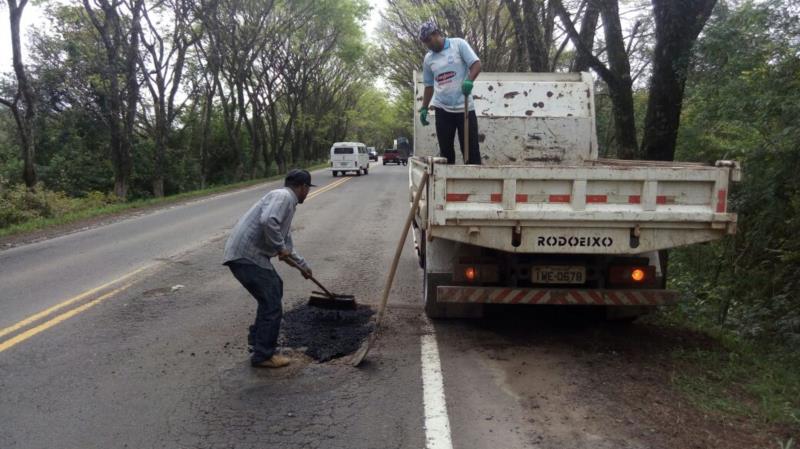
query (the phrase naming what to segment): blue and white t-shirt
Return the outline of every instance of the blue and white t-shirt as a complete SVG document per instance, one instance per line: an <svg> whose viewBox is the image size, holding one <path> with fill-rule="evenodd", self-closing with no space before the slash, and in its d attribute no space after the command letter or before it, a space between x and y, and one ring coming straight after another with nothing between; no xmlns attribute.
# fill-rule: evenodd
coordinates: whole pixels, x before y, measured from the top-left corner
<svg viewBox="0 0 800 449"><path fill-rule="evenodd" d="M462 84L466 77L470 66L480 59L466 41L460 38L446 38L443 50L439 52L428 51L423 62L423 81L425 86L434 88L434 96L430 106L444 109L450 112L463 112L464 106L464 96L462 92ZM469 109L474 111L474 102L470 94L469 101Z"/></svg>

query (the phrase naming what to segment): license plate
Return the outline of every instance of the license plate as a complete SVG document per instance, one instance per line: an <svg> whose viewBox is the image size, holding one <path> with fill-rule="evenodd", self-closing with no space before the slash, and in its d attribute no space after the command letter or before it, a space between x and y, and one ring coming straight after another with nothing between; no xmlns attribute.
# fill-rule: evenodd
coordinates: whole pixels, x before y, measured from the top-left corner
<svg viewBox="0 0 800 449"><path fill-rule="evenodd" d="M582 266L535 266L532 270L532 282L542 284L583 284L586 280L586 269Z"/></svg>
<svg viewBox="0 0 800 449"><path fill-rule="evenodd" d="M351 163L347 162L339 162L338 165L340 167L347 167L351 166Z"/></svg>

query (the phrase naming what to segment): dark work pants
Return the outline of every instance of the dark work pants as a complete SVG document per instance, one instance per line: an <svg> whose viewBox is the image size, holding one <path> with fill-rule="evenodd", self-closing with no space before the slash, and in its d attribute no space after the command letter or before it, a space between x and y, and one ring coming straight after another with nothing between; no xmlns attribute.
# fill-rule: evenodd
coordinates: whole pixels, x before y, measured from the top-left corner
<svg viewBox="0 0 800 449"><path fill-rule="evenodd" d="M253 264L234 263L228 265L233 275L247 290L257 302L257 308L255 322L250 328L248 339L248 343L252 345L254 351L251 358L251 364L258 364L272 357L276 350L282 316L282 303L283 285L282 280L274 270L269 270Z"/></svg>
<svg viewBox="0 0 800 449"><path fill-rule="evenodd" d="M436 108L435 115L435 127L441 156L447 158L449 164L454 164L456 160L454 150L454 140L457 131L461 152L464 153L464 116L463 112L455 113L446 111L440 108ZM479 138L477 117L474 111L469 111L469 159L467 163L478 165L482 164L479 148Z"/></svg>

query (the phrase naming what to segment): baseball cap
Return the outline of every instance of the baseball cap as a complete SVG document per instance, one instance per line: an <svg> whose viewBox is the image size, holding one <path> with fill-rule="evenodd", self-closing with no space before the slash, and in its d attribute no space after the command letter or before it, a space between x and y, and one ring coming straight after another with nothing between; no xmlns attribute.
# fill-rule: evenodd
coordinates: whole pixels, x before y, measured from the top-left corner
<svg viewBox="0 0 800 449"><path fill-rule="evenodd" d="M422 24L420 28L419 35L419 39L423 41L427 40L434 32L438 32L439 30L435 23L431 21L429 21Z"/></svg>
<svg viewBox="0 0 800 449"><path fill-rule="evenodd" d="M312 187L316 187L316 185L311 184L311 177L310 173L306 170L300 169L293 169L289 171L285 178L285 182L288 184L297 184L306 185Z"/></svg>

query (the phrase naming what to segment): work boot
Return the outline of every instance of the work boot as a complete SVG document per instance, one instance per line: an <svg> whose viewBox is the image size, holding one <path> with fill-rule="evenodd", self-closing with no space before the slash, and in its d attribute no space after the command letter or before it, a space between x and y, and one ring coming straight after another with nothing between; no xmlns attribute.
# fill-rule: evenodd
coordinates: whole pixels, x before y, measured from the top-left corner
<svg viewBox="0 0 800 449"><path fill-rule="evenodd" d="M276 354L271 357L271 358L259 363L253 363L252 366L258 368L279 368L287 366L291 363L291 359L288 357Z"/></svg>

